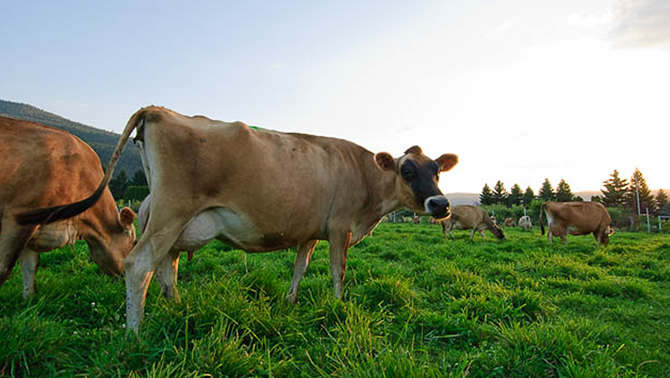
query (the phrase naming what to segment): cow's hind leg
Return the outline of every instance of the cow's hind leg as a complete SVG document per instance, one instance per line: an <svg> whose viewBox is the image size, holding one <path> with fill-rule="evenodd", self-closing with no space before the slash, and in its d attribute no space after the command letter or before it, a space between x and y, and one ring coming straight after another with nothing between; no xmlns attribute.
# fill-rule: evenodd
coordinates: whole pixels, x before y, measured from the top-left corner
<svg viewBox="0 0 670 378"><path fill-rule="evenodd" d="M126 314L127 328L137 333L144 313L144 308L147 290L151 279L156 268L164 259L171 259L168 255L171 249L181 232L184 225L183 222L156 225L149 222L146 231L139 242L132 250L124 262L126 283Z"/></svg>
<svg viewBox="0 0 670 378"><path fill-rule="evenodd" d="M19 259L23 275L23 297L26 299L33 295L36 291L35 287L36 273L39 263L40 256L38 252L25 248L20 254Z"/></svg>
<svg viewBox="0 0 670 378"><path fill-rule="evenodd" d="M156 279L160 286L163 296L168 299L173 299L179 303L180 299L179 293L177 287L178 265L179 265L180 251L172 250L158 265L155 272L156 274Z"/></svg>
<svg viewBox="0 0 670 378"><path fill-rule="evenodd" d="M299 284L309 265L310 264L313 252L318 242L317 240L311 240L297 246L297 253L294 268L294 273L289 292L287 295L286 300L292 303L296 303Z"/></svg>

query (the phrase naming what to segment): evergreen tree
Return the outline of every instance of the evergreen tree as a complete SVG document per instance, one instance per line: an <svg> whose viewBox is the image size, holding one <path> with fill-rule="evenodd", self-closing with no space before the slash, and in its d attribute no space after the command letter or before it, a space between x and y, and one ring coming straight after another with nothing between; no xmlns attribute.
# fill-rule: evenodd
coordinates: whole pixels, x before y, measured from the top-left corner
<svg viewBox="0 0 670 378"><path fill-rule="evenodd" d="M647 208L651 213L655 208L655 200L641 172L637 168L630 180L630 183L628 188L629 196L628 207L632 209L634 212L638 212L638 205L637 201L639 192L639 200L640 204L639 209L641 214L644 214Z"/></svg>
<svg viewBox="0 0 670 378"><path fill-rule="evenodd" d="M506 204L508 194L503 184L499 179L493 189L493 198L494 204Z"/></svg>
<svg viewBox="0 0 670 378"><path fill-rule="evenodd" d="M523 195L523 202L524 206L529 207L532 202L535 198L535 196L534 192L530 186L529 185Z"/></svg>
<svg viewBox="0 0 670 378"><path fill-rule="evenodd" d="M538 195L539 198L544 201L553 201L555 197L554 191L548 178L547 177L543 183Z"/></svg>
<svg viewBox="0 0 670 378"><path fill-rule="evenodd" d="M575 197L571 191L570 187L564 179L561 179L558 185L556 190L555 197L556 201L561 202L568 202L573 201Z"/></svg>
<svg viewBox="0 0 670 378"><path fill-rule="evenodd" d="M603 182L605 188L600 190L603 195L601 199L603 204L607 207L622 207L626 203L628 180L619 178L619 172L615 169L609 179Z"/></svg>
<svg viewBox="0 0 670 378"><path fill-rule="evenodd" d="M520 205L522 201L523 196L523 192L518 184L513 184L515 185L511 188L507 203L509 207L510 206Z"/></svg>
<svg viewBox="0 0 670 378"><path fill-rule="evenodd" d="M136 170L131 180L130 181L129 185L136 186L147 186L147 181L144 173L143 170L139 169L137 170Z"/></svg>
<svg viewBox="0 0 670 378"><path fill-rule="evenodd" d="M116 177L111 180L109 184L109 188L115 200L122 199L126 188L128 185L128 179L126 171L123 168Z"/></svg>
<svg viewBox="0 0 670 378"><path fill-rule="evenodd" d="M666 209L668 206L668 197L666 193L665 193L663 189L660 189L656 197L657 213L657 214L666 213L668 209Z"/></svg>
<svg viewBox="0 0 670 378"><path fill-rule="evenodd" d="M489 184L485 184L480 195L480 204L483 205L490 205L494 203L493 200L493 193L488 185Z"/></svg>

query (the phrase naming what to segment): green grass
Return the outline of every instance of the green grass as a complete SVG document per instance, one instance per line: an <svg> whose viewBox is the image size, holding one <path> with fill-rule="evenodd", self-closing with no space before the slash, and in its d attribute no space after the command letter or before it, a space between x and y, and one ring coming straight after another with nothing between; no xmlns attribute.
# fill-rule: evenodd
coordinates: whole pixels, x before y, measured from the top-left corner
<svg viewBox="0 0 670 378"><path fill-rule="evenodd" d="M18 266L0 291L0 376L137 376L160 377L245 376L353 376L357 377L460 376L485 377L540 376L555 377L670 376L670 236L617 232L607 248L597 247L592 236L569 237L569 247L556 242L552 248L536 228L529 233L506 228L507 242L498 242L493 238L469 240L469 231L456 232L456 241L443 241L437 225L382 224L372 236L349 250L343 302L333 298L326 241L318 244L312 263L301 284L296 306L283 301L290 284L295 253L291 251L252 255L243 253L216 242L198 251L191 262L181 259L179 282L182 303L176 304L163 299L155 282L150 286L140 340L125 332L124 280L107 277L88 259L85 243L44 254L38 276L38 294L27 302L21 298L21 274Z"/></svg>

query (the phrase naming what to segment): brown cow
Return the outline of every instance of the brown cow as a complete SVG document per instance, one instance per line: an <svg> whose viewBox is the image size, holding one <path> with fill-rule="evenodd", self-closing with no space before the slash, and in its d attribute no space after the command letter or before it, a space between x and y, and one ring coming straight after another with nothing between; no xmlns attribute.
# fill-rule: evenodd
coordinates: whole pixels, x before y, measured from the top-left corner
<svg viewBox="0 0 670 378"><path fill-rule="evenodd" d="M504 220L504 226L507 227L513 227L515 226L515 222L514 218L510 217L509 217Z"/></svg>
<svg viewBox="0 0 670 378"><path fill-rule="evenodd" d="M451 231L452 229L463 230L467 230L472 229L471 240L473 239L476 232L479 232L482 238L485 239L484 231L489 230L497 238L501 240L505 239L504 233L500 227L491 220L491 218L485 210L480 207L469 205L461 205L451 207L451 217L441 221L443 236L446 240L446 235L448 232L452 239L455 239Z"/></svg>
<svg viewBox="0 0 670 378"><path fill-rule="evenodd" d="M546 214L548 229L548 237L550 245L553 243L553 236L559 236L565 245L567 245L566 234L577 235L584 235L592 233L598 243L607 246L609 242L609 237L613 232L611 226L611 218L606 208L601 203L595 202L548 202L541 205L540 212L540 222L542 236L546 232L542 220L542 213Z"/></svg>
<svg viewBox="0 0 670 378"><path fill-rule="evenodd" d="M126 260L127 327L137 332L142 317L147 288L155 270L175 273L156 276L160 280L170 280L177 275L173 246L192 220L204 213L208 213L210 236L249 252L264 252L298 246L293 278L287 299L292 302L296 300L298 285L308 265L318 240L329 240L331 271L336 296L341 297L347 249L361 240L373 230L386 213L405 207L415 212L441 218L449 217L449 203L437 186L440 171L449 171L457 162L457 155L445 154L434 160L426 157L418 146L410 147L403 156L396 158L385 152L374 154L353 143L340 139L253 129L240 122L228 123L201 117L187 117L161 107L149 107L139 111L131 117L116 148L101 186L106 185L130 134L136 129L151 193L150 214L145 232ZM83 201L63 209L47 209L31 214L34 218L46 218L54 210L68 214L79 211L88 204Z"/></svg>
<svg viewBox="0 0 670 378"><path fill-rule="evenodd" d="M64 131L35 123L0 116L0 209L0 287L5 282L14 267L16 260L20 260L23 273L23 294L25 298L35 293L35 275L39 261L39 253L55 249L82 239L88 243L92 258L106 274L115 275L123 272L123 261L136 241L134 224L135 214L128 208L124 208L119 215L110 191L105 188L99 201L88 210L75 217L48 224L22 224L16 215L31 209L69 203L89 195L97 188L104 175L99 159L93 150L78 138Z"/></svg>

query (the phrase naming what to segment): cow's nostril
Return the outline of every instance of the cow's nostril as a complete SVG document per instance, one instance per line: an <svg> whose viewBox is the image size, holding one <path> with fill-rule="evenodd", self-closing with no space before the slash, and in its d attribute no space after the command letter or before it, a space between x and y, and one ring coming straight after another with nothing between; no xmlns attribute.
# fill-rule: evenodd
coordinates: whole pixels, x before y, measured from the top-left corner
<svg viewBox="0 0 670 378"><path fill-rule="evenodd" d="M446 197L442 196L436 196L428 198L425 204L426 209L425 209L427 213L436 217L441 218L447 217L449 214L449 210L450 206L449 202Z"/></svg>

